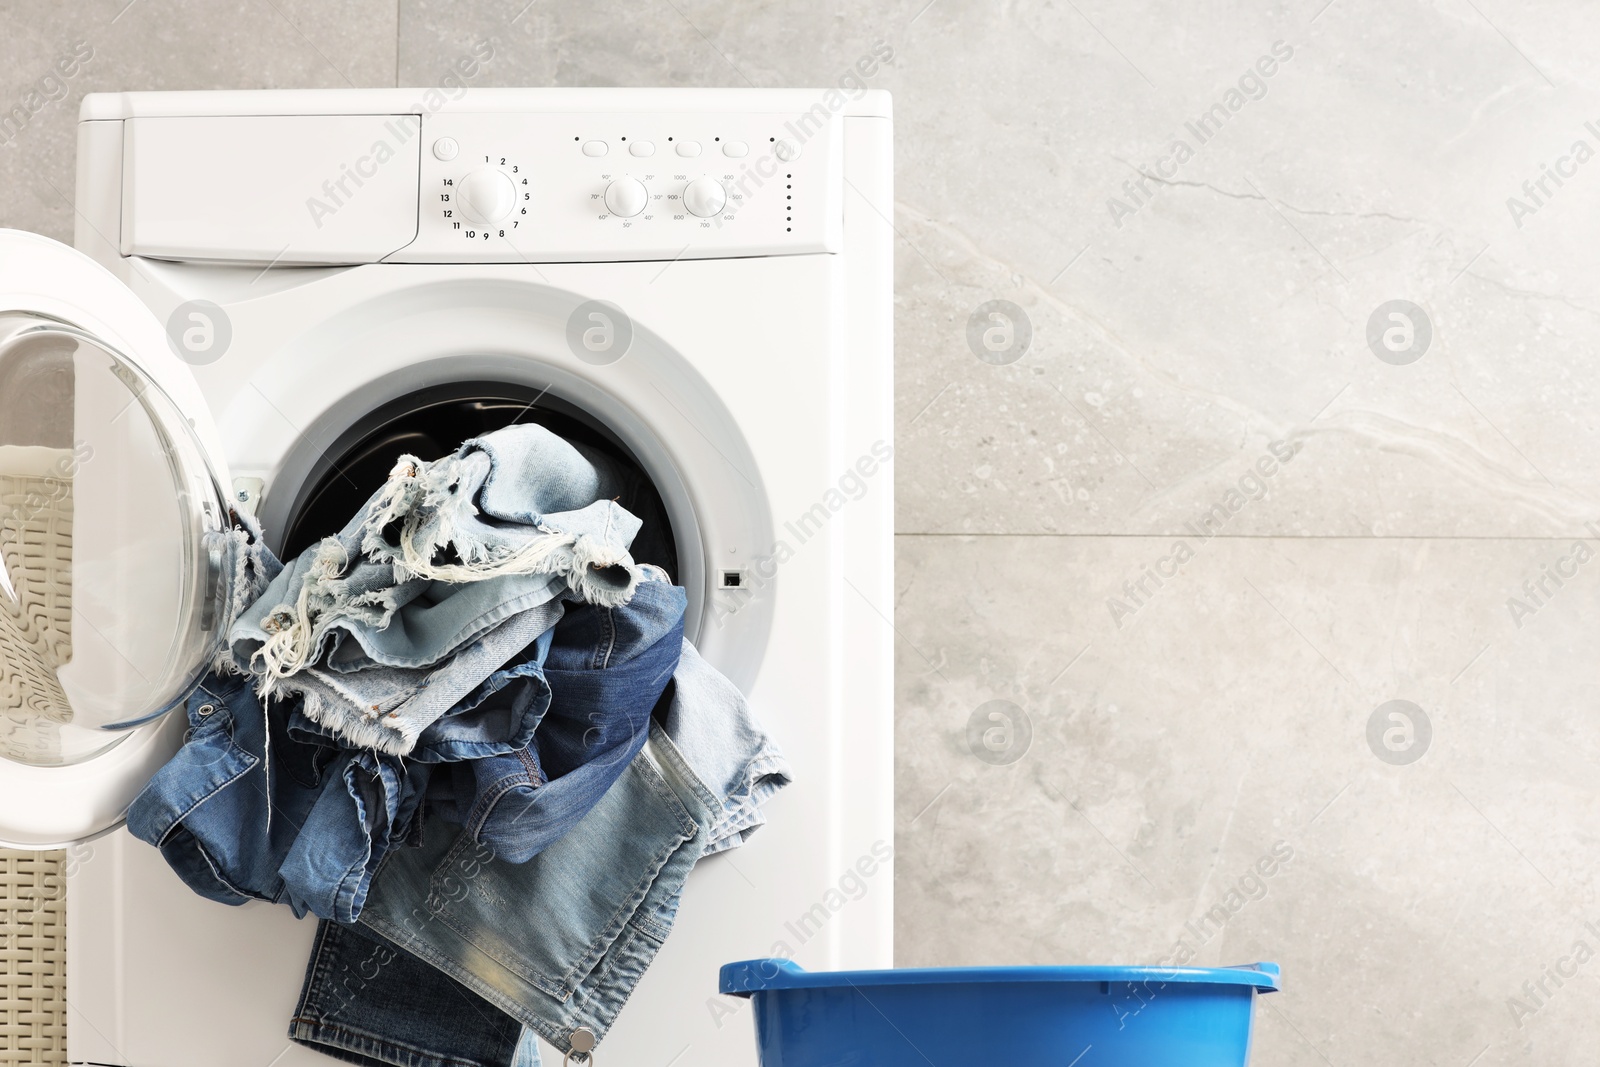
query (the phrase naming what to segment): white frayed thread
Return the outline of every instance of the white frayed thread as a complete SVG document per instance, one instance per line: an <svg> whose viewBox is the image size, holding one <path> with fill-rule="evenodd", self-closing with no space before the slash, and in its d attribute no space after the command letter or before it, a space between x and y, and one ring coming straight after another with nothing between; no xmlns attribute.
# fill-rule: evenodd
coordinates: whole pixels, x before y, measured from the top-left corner
<svg viewBox="0 0 1600 1067"><path fill-rule="evenodd" d="M304 700L301 710L310 720L337 732L341 740L349 746L397 756L406 755L414 745L414 739L408 737L402 729L384 724L385 717L376 710L362 712L359 720L352 719L344 708L316 689L299 687L290 682L285 687L300 694Z"/></svg>
<svg viewBox="0 0 1600 1067"><path fill-rule="evenodd" d="M221 629L225 633L231 632L233 625L265 591L282 567L266 547L259 523L249 514L235 514L235 525L223 535L228 541L228 554L231 566L228 584L229 598ZM234 660L231 647L225 642L219 647L211 665L214 674L241 674Z"/></svg>
<svg viewBox="0 0 1600 1067"><path fill-rule="evenodd" d="M476 507L458 489L465 479L461 461L453 459L428 466L414 456L403 456L373 500L361 528L361 552L374 562L390 564L396 586L416 579L462 584L510 575L547 574L563 578L579 598L601 607L619 607L631 601L643 571L627 551L589 536L537 527L541 535L515 548L495 548L460 531L458 513L478 514ZM378 616L368 620L380 628L388 625L397 607L393 589L351 595L343 582L351 560L338 538L327 538L318 548L294 603L274 607L262 624L271 636L251 655L251 669L262 678L257 688L263 699L284 688L283 681L312 665L319 654L317 633L338 618ZM433 558L445 549L453 550L460 563L434 564ZM399 524L398 547L384 540L384 530ZM426 536L421 533L425 518L433 524ZM368 747L385 750L381 742Z"/></svg>
<svg viewBox="0 0 1600 1067"><path fill-rule="evenodd" d="M279 605L269 613L262 626L272 634L251 657L251 670L261 676L260 695L265 698L276 690L282 679L298 672L308 666L313 657L313 640L318 623L337 612L336 603L318 604L318 601L337 601L328 586L344 574L348 561L347 553L336 539L328 538L320 544L294 604Z"/></svg>
<svg viewBox="0 0 1600 1067"><path fill-rule="evenodd" d="M494 549L480 540L464 536L458 528L457 511L479 514L471 501L450 491L462 481L459 466L441 463L430 468L408 455L394 469L365 523L362 549L370 558L393 564L397 583L417 579L462 583L509 575L549 573L565 578L581 598L602 607L618 607L631 600L639 579L639 569L628 552L596 541L587 535L566 533L539 526L542 536L513 549ZM452 548L461 563L435 564L433 558L443 549ZM391 545L382 536L386 528L399 522L398 545ZM613 570L622 581L620 588L603 584L599 574ZM419 537L425 518L433 519L437 526L424 537Z"/></svg>
<svg viewBox="0 0 1600 1067"><path fill-rule="evenodd" d="M263 752L264 791L266 803L266 819L265 834L270 835L273 805L271 794L270 760L271 730L270 701L263 696L259 701L262 708L264 721Z"/></svg>

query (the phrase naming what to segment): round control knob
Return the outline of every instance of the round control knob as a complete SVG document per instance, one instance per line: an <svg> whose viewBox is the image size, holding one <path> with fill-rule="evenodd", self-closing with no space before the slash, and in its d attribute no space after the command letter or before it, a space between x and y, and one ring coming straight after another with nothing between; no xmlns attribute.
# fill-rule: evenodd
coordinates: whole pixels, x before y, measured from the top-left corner
<svg viewBox="0 0 1600 1067"><path fill-rule="evenodd" d="M620 178L610 183L606 191L604 199L607 208L610 213L619 217L630 218L640 214L648 204L649 194L643 183L634 178Z"/></svg>
<svg viewBox="0 0 1600 1067"><path fill-rule="evenodd" d="M703 176L689 183L683 193L683 202L688 211L698 217L704 218L713 216L721 212L726 205L727 197L724 187L716 179Z"/></svg>
<svg viewBox="0 0 1600 1067"><path fill-rule="evenodd" d="M515 205L516 190L510 177L498 169L482 168L469 173L458 185L458 200L462 213L471 221L482 224L494 223L510 215Z"/></svg>

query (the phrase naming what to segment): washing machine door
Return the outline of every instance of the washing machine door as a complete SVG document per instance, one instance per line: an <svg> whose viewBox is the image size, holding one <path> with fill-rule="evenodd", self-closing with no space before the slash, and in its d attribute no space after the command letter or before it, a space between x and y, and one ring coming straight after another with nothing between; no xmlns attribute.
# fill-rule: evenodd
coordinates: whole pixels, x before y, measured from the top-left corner
<svg viewBox="0 0 1600 1067"><path fill-rule="evenodd" d="M0 845L45 849L93 837L119 824L131 800L181 741L182 717L162 714L185 696L220 646L226 581L221 548L228 517L221 486L228 484L213 454L215 434L189 368L168 345L164 329L132 292L105 269L72 248L36 235L0 229Z"/></svg>

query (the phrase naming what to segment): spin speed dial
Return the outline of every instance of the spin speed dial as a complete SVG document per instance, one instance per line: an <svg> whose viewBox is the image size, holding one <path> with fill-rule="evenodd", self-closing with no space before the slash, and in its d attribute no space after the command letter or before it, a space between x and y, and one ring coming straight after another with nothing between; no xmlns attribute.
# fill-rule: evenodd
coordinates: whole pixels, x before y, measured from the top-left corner
<svg viewBox="0 0 1600 1067"><path fill-rule="evenodd" d="M708 218L720 213L727 204L727 192L719 181L708 176L702 176L688 183L683 192L683 203L688 212L700 218Z"/></svg>

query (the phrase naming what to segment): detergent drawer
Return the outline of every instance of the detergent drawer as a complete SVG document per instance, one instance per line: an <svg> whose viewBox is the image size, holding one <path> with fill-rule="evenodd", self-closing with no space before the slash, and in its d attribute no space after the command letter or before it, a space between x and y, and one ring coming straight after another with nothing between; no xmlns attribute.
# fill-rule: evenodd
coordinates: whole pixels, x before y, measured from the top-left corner
<svg viewBox="0 0 1600 1067"><path fill-rule="evenodd" d="M420 117L413 114L186 117L135 117L124 120L121 252L125 256L286 266L375 262L413 241L417 228Z"/></svg>

